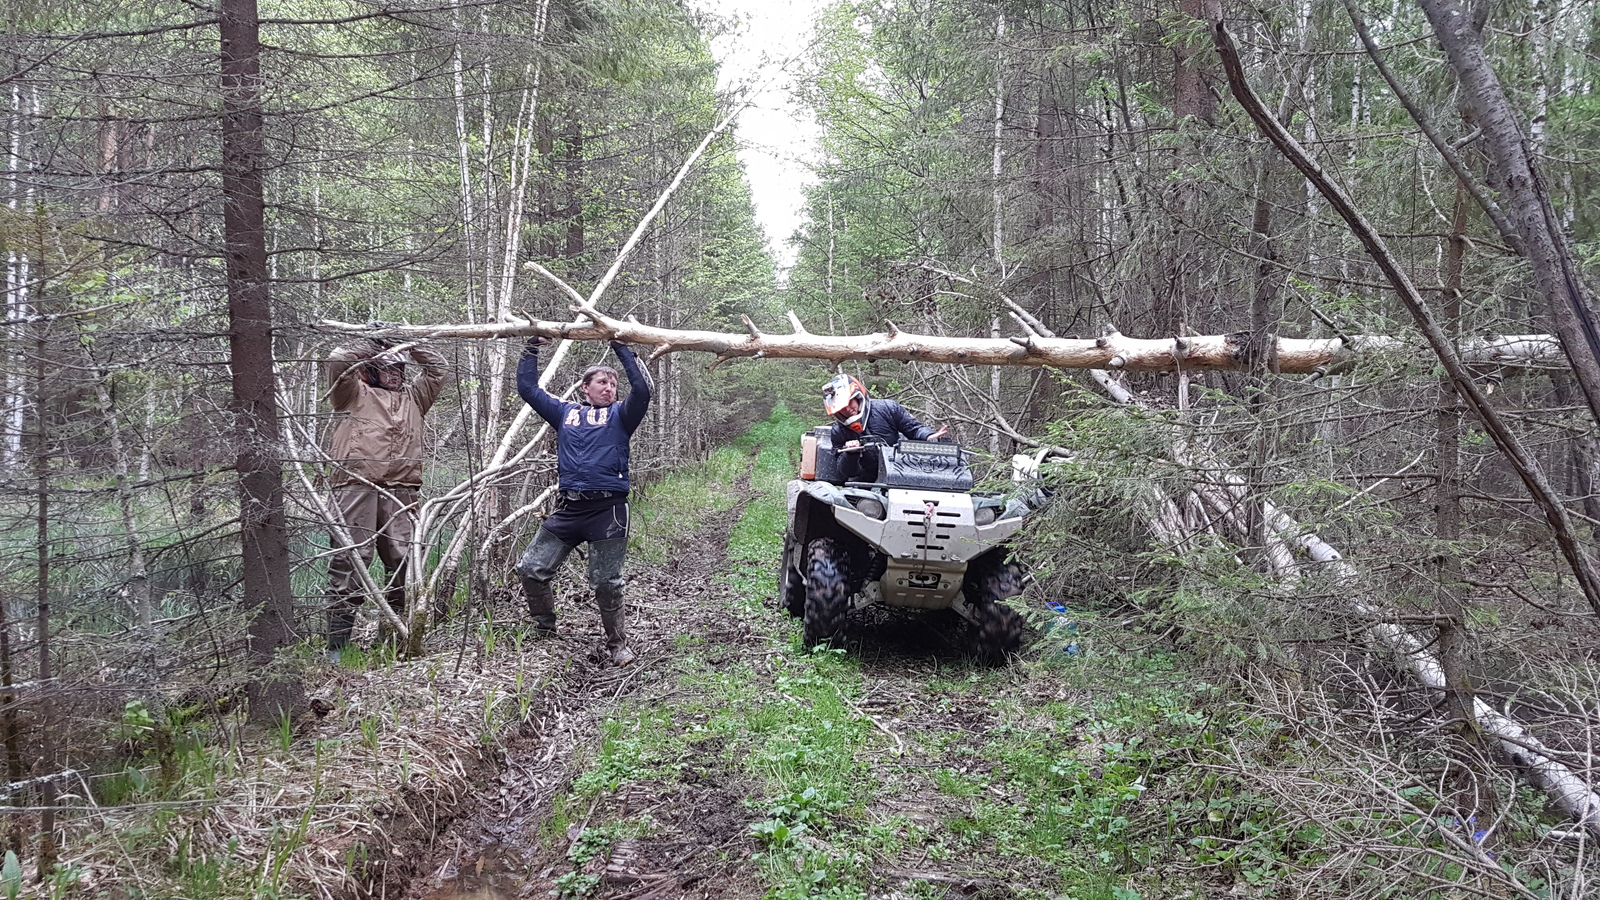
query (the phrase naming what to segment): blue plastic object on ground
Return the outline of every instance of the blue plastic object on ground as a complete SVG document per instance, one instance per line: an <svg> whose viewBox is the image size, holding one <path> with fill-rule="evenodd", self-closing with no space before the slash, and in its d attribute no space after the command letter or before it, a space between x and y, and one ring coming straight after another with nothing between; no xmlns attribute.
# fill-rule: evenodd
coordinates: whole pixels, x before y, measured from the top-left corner
<svg viewBox="0 0 1600 900"><path fill-rule="evenodd" d="M1065 640L1060 651L1069 656L1079 655L1082 651L1079 641L1079 631L1077 623L1067 618L1065 614L1068 610L1057 601L1046 601L1046 607L1057 614L1046 626L1044 630L1045 635L1054 639Z"/></svg>

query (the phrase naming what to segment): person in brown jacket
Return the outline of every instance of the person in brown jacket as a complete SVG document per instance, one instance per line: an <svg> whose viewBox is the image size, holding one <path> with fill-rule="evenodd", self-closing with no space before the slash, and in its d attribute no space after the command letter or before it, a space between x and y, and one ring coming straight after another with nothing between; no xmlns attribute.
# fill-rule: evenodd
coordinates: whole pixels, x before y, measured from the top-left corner
<svg viewBox="0 0 1600 900"><path fill-rule="evenodd" d="M370 339L334 350L325 364L334 421L329 437L331 502L355 550L333 553L329 563L330 599L327 614L327 648L334 654L347 645L364 594L354 565L369 566L375 550L387 574L385 599L398 614L403 610L409 545L414 540L415 520L423 472L424 417L441 393L447 374L446 362L439 354L418 346L397 354L385 340ZM407 383L407 361L418 363L422 373ZM346 547L337 527L331 532L332 547Z"/></svg>

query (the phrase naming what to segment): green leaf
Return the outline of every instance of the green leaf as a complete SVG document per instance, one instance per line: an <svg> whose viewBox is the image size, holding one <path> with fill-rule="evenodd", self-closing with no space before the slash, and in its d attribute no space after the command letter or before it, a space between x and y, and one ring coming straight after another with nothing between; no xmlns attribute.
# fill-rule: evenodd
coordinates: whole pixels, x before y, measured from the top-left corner
<svg viewBox="0 0 1600 900"><path fill-rule="evenodd" d="M19 859L14 851L6 850L3 863L0 867L0 884L3 884L7 900L16 900L21 890L23 874Z"/></svg>

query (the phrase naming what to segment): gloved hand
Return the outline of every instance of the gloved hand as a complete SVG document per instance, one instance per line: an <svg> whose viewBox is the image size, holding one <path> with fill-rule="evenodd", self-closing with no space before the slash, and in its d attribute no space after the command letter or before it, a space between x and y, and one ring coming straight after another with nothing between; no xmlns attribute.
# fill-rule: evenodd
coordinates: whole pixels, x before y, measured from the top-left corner
<svg viewBox="0 0 1600 900"><path fill-rule="evenodd" d="M609 345L613 352L620 356L626 353L632 353L631 348L626 344L620 341L612 340Z"/></svg>
<svg viewBox="0 0 1600 900"><path fill-rule="evenodd" d="M542 335L535 334L528 337L525 343L525 352L536 355L541 347L549 343L550 339Z"/></svg>

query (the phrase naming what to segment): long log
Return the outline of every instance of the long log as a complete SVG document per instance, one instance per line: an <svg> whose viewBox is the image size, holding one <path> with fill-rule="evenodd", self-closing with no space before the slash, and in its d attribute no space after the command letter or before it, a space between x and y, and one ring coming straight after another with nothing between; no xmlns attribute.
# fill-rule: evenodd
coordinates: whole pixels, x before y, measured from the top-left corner
<svg viewBox="0 0 1600 900"><path fill-rule="evenodd" d="M824 335L808 332L791 312L792 334L764 333L746 317L744 333L668 329L581 310L590 322L530 320L482 324L386 325L382 327L333 321L320 323L325 330L411 341L438 339L514 339L536 335L569 340L619 341L656 347L651 358L675 352L703 352L716 356L713 366L734 358L820 359L832 362L890 360L969 365L1027 366L1148 372L1244 370L1251 333L1169 338L1133 338L1114 331L1093 339L1047 337L1032 335L1009 338L958 337L916 334L890 326L888 331L861 335ZM1285 374L1319 374L1364 356L1383 355L1433 361L1421 339L1410 340L1382 335L1360 335L1347 338L1278 338L1278 370ZM1461 358L1481 374L1503 375L1565 367L1566 361L1558 342L1550 335L1478 336L1460 347Z"/></svg>
<svg viewBox="0 0 1600 900"><path fill-rule="evenodd" d="M1379 645L1400 657L1420 684L1439 693L1446 688L1442 665L1428 649L1429 641L1386 618L1379 609L1361 599L1367 589L1360 573L1340 552L1266 500L1262 511L1268 527L1268 559L1278 576L1290 578L1305 575L1315 566L1331 573L1346 590L1347 609L1367 622L1367 634ZM1578 832L1600 837L1600 794L1581 774L1561 762L1555 753L1520 723L1475 696L1472 710L1480 730L1496 742L1497 749L1575 820ZM1181 553L1187 549L1183 532L1173 515L1174 503L1152 486L1153 503L1147 512L1151 532ZM1236 506L1243 501L1243 479L1225 473L1219 485L1212 479L1197 479L1190 492L1204 503L1216 503L1216 489L1228 494L1224 507ZM1140 401L1115 378L1102 370L1090 373L1114 401L1127 406L1141 406ZM1037 335L1050 335L1047 329L1013 301L1004 301L1025 327ZM1007 428L1008 435L1027 446L1045 448L1057 456L1072 457L1071 451L1036 441ZM1525 350L1542 342L1554 343L1553 337L1537 336L1514 341ZM1281 552L1283 545L1296 546L1313 565L1303 565L1294 555ZM1225 468L1213 464L1194 468L1223 472ZM1174 446L1174 455L1181 462L1192 463ZM1248 541L1251 535L1235 533L1234 537Z"/></svg>

